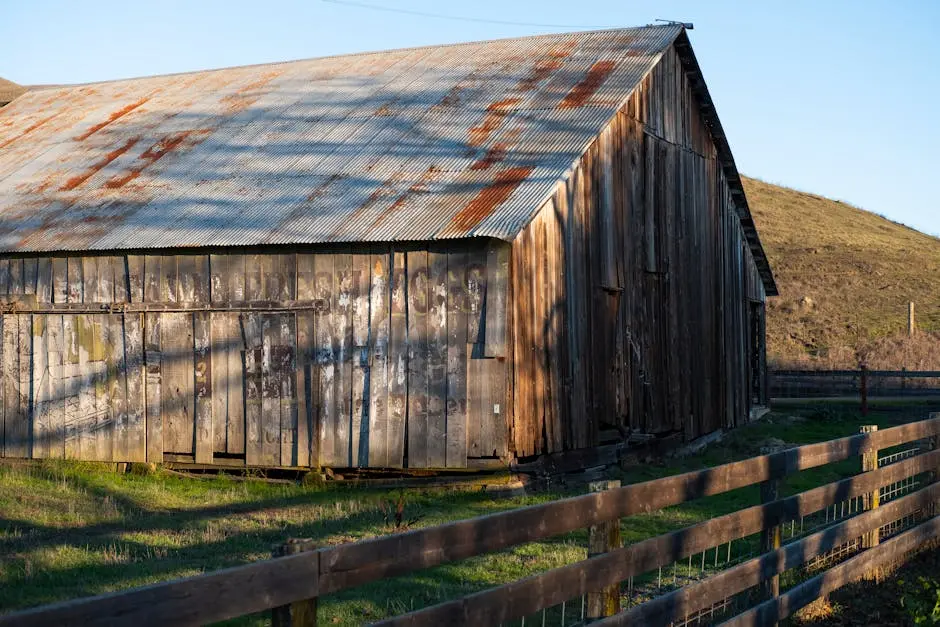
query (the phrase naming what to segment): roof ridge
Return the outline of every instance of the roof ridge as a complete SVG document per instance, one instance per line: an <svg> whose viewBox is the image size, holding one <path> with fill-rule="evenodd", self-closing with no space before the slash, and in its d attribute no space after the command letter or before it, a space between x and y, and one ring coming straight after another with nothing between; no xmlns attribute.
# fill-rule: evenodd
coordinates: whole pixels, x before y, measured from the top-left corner
<svg viewBox="0 0 940 627"><path fill-rule="evenodd" d="M485 39L460 42L411 46L354 52L276 61L191 70L159 74L134 76L79 83L71 83L31 86L29 91L38 91L108 84L127 81L188 76L199 74L245 69L273 67L287 64L336 59L435 49L440 49L487 44L498 42L517 42L564 36L583 36L619 32L649 30L677 30L677 33L685 28L676 24L648 24L641 26L546 33L516 37Z"/></svg>

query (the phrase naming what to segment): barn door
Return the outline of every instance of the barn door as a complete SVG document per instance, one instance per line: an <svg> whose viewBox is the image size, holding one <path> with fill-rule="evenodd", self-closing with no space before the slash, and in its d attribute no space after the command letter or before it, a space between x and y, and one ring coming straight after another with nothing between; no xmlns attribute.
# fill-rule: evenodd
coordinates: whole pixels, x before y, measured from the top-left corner
<svg viewBox="0 0 940 627"><path fill-rule="evenodd" d="M467 379L468 383L468 458L498 458L505 455L506 407L506 369L504 360L483 357L483 344L468 345Z"/></svg>

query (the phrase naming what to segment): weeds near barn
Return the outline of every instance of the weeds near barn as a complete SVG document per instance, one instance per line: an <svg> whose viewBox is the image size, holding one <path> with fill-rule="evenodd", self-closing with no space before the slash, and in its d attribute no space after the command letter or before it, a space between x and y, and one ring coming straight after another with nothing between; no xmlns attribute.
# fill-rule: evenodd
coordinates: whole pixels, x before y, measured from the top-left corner
<svg viewBox="0 0 940 627"><path fill-rule="evenodd" d="M186 576L269 557L273 548L289 537L315 538L322 546L352 541L410 528L427 526L561 498L563 491L499 500L480 490L388 490L353 488L316 481L280 483L215 476L195 478L163 471L116 474L105 465L50 461L33 465L0 467L0 612ZM327 624L357 625L455 597L586 558L587 532L582 531L364 586L322 600L321 611ZM902 411L876 413L863 421L854 409L800 410L791 414L772 413L768 418L738 430L697 456L646 464L622 471L621 481L632 483L753 456L770 436L796 445L854 434L862 422L876 422L883 426L924 417L926 409L907 407ZM622 521L622 535L628 543L684 527L758 502L758 489L747 488ZM788 490L797 491L855 473L858 467L851 461L801 473L787 483ZM266 624L266 616L252 616L233 622L240 625Z"/></svg>

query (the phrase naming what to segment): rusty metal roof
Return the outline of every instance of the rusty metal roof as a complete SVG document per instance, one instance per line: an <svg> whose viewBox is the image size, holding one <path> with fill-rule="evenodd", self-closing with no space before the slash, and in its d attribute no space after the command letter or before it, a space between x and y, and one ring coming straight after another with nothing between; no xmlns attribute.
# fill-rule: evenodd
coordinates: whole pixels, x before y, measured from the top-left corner
<svg viewBox="0 0 940 627"><path fill-rule="evenodd" d="M571 34L561 34L353 55L30 91L0 111L0 251L55 251L438 239L483 236L511 239L524 227L566 172L682 30L672 25Z"/></svg>

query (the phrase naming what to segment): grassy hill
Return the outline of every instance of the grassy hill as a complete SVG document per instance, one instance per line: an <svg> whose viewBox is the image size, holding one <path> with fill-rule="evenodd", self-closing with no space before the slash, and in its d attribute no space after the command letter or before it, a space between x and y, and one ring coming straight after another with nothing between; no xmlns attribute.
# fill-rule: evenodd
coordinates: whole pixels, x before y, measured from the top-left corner
<svg viewBox="0 0 940 627"><path fill-rule="evenodd" d="M940 368L940 263L940 240L849 204L747 178L743 183L759 232L774 271L781 295L768 303L768 354L777 364L797 364L813 362L822 367L855 366L862 357L873 367ZM915 318L920 331L912 340L906 334L908 301L915 301Z"/></svg>

